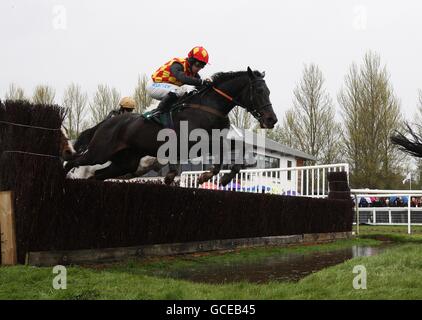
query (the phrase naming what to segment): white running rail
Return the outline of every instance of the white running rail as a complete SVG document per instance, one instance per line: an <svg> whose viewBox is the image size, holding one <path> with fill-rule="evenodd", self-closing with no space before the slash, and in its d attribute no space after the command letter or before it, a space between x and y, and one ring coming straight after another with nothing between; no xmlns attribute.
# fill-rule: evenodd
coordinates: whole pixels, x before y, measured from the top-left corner
<svg viewBox="0 0 422 320"><path fill-rule="evenodd" d="M225 187L220 186L220 180L223 174L230 172L227 170L223 170L217 175L212 178L209 182L199 185L198 180L200 176L204 171L186 171L181 174L180 187L199 188L218 190L223 190L244 192L282 194L322 198L327 197L329 191L327 177L327 172L336 172L345 171L349 177L349 165L345 163L336 164L309 166L268 169L249 169L241 170L232 181Z"/></svg>
<svg viewBox="0 0 422 320"><path fill-rule="evenodd" d="M355 201L355 221L363 222L375 225L407 225L408 229L408 234L411 234L411 225L422 225L422 207L411 207L411 201L412 197L422 197L422 191L416 190L390 190L368 189L351 189L351 193ZM360 198L374 197L381 198L390 197L394 197L396 196L403 196L407 197L407 206L403 207L359 207ZM359 224L357 224L357 233L359 233Z"/></svg>

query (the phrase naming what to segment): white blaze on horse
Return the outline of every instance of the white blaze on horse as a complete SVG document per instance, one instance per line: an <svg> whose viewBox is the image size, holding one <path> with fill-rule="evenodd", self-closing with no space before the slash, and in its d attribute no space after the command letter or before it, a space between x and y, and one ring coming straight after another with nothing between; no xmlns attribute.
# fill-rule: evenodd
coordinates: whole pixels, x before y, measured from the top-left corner
<svg viewBox="0 0 422 320"><path fill-rule="evenodd" d="M63 125L60 130L61 131L60 144L60 155L62 159L66 161L67 160L75 156L77 153L74 148L72 144L70 139L68 137L67 130Z"/></svg>

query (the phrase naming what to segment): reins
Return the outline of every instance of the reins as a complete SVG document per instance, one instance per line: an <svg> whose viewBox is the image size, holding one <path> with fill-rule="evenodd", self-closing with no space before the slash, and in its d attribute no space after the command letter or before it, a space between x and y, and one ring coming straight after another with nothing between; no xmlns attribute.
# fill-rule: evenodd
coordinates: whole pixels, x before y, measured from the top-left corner
<svg viewBox="0 0 422 320"><path fill-rule="evenodd" d="M226 93L220 89L216 88L215 86L209 87L205 87L200 90L193 95L188 96L181 99L175 106L175 107L180 105L188 107L191 106L192 108L202 110L211 113L220 117L225 117L227 115L211 107L199 104L193 104L185 103L187 100L206 91L211 88L217 93L221 96L238 106L242 107L252 114L259 120L262 116L261 112L256 109L253 105L253 101L252 90L254 83L258 81L265 81L262 79L256 79L249 82L250 94L250 98L251 106L247 106L239 101L239 100ZM261 110L272 105L268 104L261 107ZM241 92L248 87L246 86Z"/></svg>

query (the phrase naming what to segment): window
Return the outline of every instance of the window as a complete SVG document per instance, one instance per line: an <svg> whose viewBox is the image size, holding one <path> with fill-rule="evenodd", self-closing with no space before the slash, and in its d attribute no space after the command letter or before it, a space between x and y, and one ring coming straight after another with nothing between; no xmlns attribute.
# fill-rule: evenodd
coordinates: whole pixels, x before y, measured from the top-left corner
<svg viewBox="0 0 422 320"><path fill-rule="evenodd" d="M260 154L257 154L255 151L253 154L257 161L257 168L262 169L280 168L280 159L278 158L273 157Z"/></svg>
<svg viewBox="0 0 422 320"><path fill-rule="evenodd" d="M290 181L291 181L291 171L289 171L291 170L287 171L287 180ZM287 163L287 167L290 168L292 167L292 161L289 161L288 159Z"/></svg>
<svg viewBox="0 0 422 320"><path fill-rule="evenodd" d="M280 168L280 159L274 157L266 156L265 157L265 168Z"/></svg>

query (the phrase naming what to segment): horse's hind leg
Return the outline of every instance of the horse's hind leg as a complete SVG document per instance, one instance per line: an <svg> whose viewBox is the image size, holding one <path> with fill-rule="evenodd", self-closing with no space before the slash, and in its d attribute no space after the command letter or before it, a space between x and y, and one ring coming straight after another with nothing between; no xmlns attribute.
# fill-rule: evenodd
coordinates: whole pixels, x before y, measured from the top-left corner
<svg viewBox="0 0 422 320"><path fill-rule="evenodd" d="M149 156L147 156L142 158L135 172L127 174L118 178L125 179L129 179L139 177L141 177L149 172L153 170L157 172L161 169L162 169L163 165L160 164L157 158Z"/></svg>
<svg viewBox="0 0 422 320"><path fill-rule="evenodd" d="M112 159L111 159L113 164L121 169L119 172L116 168L114 178L125 179L132 178L135 176L134 174L138 168L141 159L141 155L135 153L130 149L126 149L114 155Z"/></svg>
<svg viewBox="0 0 422 320"><path fill-rule="evenodd" d="M95 174L93 178L96 180L103 180L115 178L127 173L127 172L126 168L123 168L113 163L111 163L111 165L105 168L95 171Z"/></svg>
<svg viewBox="0 0 422 320"><path fill-rule="evenodd" d="M89 150L83 154L75 159L68 161L64 167L65 168L65 172L68 173L72 168L82 166L86 166L98 164L103 164L109 160L111 155L107 154L101 156L99 153L95 153L93 150Z"/></svg>

